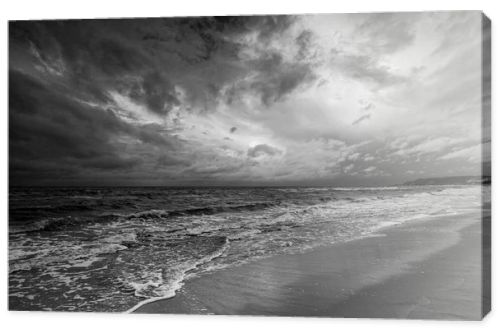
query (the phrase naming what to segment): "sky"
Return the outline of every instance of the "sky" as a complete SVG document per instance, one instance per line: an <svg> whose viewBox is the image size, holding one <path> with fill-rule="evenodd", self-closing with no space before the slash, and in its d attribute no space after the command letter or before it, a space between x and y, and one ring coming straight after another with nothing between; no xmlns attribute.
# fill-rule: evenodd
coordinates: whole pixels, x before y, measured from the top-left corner
<svg viewBox="0 0 500 334"><path fill-rule="evenodd" d="M258 16L50 21L17 21L9 23L9 180L11 185L67 185L256 186L266 185L355 186L390 185L425 177L481 175L481 148L489 150L490 136L481 130L481 12L425 12L420 13L336 14L286 16Z"/></svg>

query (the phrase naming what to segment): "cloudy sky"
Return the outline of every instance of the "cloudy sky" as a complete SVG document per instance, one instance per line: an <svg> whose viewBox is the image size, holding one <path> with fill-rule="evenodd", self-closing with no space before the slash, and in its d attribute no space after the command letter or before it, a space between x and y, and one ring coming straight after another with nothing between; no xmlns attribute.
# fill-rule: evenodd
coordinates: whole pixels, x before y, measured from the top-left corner
<svg viewBox="0 0 500 334"><path fill-rule="evenodd" d="M479 12L432 13L371 14L111 20L11 22L9 26L9 107L10 183L16 185L384 185L425 177L480 174L481 142L490 142L481 135L481 17Z"/></svg>

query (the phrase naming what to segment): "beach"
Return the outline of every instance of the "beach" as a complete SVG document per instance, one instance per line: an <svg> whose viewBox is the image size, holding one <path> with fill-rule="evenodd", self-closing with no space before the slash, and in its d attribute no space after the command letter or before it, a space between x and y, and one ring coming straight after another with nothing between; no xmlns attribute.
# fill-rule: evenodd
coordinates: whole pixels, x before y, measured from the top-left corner
<svg viewBox="0 0 500 334"><path fill-rule="evenodd" d="M388 318L478 320L482 318L481 301L481 216L477 213L471 213L418 219L382 229L367 237L320 247L306 253L278 255L226 269L206 273L185 282L174 298L156 301L142 306L134 311L140 313L170 313L287 316Z"/></svg>

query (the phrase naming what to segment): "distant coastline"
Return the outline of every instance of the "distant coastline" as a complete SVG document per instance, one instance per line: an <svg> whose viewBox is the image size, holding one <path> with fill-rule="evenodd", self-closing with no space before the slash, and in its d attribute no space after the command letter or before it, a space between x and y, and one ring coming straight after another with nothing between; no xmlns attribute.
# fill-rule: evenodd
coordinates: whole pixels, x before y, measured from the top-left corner
<svg viewBox="0 0 500 334"><path fill-rule="evenodd" d="M403 185L411 186L412 185L458 185L481 184L491 184L491 176L454 176L450 177L444 177L424 178L418 179L404 183Z"/></svg>

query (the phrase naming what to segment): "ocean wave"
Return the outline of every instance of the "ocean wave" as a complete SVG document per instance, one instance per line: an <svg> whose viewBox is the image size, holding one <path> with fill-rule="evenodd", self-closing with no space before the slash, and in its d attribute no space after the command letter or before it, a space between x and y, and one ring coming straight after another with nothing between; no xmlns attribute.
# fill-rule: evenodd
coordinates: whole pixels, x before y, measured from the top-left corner
<svg viewBox="0 0 500 334"><path fill-rule="evenodd" d="M67 216L38 219L29 223L25 222L22 224L9 224L9 234L31 233L38 232L49 232L66 230L82 226L88 224L101 224L121 217L119 215L111 214L107 214L105 215L78 217Z"/></svg>
<svg viewBox="0 0 500 334"><path fill-rule="evenodd" d="M259 202L255 203L229 206L212 206L196 208L192 208L179 210L162 210L156 209L143 211L127 215L126 217L130 219L147 219L164 218L184 216L211 215L222 213L227 213L262 210L279 205L279 203Z"/></svg>
<svg viewBox="0 0 500 334"><path fill-rule="evenodd" d="M10 208L9 214L15 216L20 216L41 213L39 212L48 213L53 213L55 214L60 213L80 211L90 211L94 209L88 204L62 204L60 205L40 205L25 207L20 207Z"/></svg>
<svg viewBox="0 0 500 334"><path fill-rule="evenodd" d="M16 225L10 224L9 227L9 234L28 233L30 232L41 231L43 230L52 224L56 224L56 223L64 221L64 218L48 218L44 219L41 219L28 224L24 223L26 224L20 225L22 224Z"/></svg>

